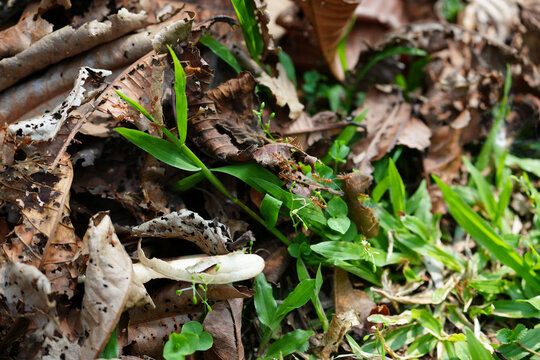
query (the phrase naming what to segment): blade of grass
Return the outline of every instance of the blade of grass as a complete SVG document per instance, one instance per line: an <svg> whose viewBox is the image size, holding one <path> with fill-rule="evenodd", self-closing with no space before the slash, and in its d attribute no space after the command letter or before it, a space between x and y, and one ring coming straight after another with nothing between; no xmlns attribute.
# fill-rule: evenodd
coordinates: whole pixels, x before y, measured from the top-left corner
<svg viewBox="0 0 540 360"><path fill-rule="evenodd" d="M199 42L207 47L215 54L229 65L238 73L242 72L242 68L231 51L224 45L209 35L205 35L200 38Z"/></svg>
<svg viewBox="0 0 540 360"><path fill-rule="evenodd" d="M258 23L254 13L254 4L253 0L231 0L240 24L246 45L247 48L254 61L255 60L260 67L261 65L259 57L262 53L263 47L263 40L260 32Z"/></svg>
<svg viewBox="0 0 540 360"><path fill-rule="evenodd" d="M492 221L496 216L496 204L495 199L488 183L486 180L474 165L470 161L467 157L463 157L462 160L465 166L469 172L477 188L480 199L483 203L484 207L490 218Z"/></svg>
<svg viewBox="0 0 540 360"><path fill-rule="evenodd" d="M437 176L433 175L434 180L442 190L445 202L448 204L450 213L461 227L467 231L477 243L486 248L491 255L505 265L515 270L517 274L523 278L533 290L540 294L540 277L530 267L518 253L504 242L501 236L496 233L492 227L488 224L477 214L448 186L441 181Z"/></svg>
<svg viewBox="0 0 540 360"><path fill-rule="evenodd" d="M389 159L388 170L390 197L394 212L394 213L399 219L400 213L405 213L405 190L403 182L401 177L392 159Z"/></svg>
<svg viewBox="0 0 540 360"><path fill-rule="evenodd" d="M186 78L184 70L177 57L175 53L170 46L167 46L170 52L171 56L173 60L175 72L175 80L174 84L176 109L177 124L180 142L185 143L187 135L187 99L185 91L186 87Z"/></svg>

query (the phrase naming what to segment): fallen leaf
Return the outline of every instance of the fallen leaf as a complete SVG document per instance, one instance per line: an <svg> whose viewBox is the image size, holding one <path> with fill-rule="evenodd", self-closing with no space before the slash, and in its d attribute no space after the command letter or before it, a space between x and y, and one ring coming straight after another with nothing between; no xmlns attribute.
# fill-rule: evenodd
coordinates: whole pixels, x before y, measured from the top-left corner
<svg viewBox="0 0 540 360"><path fill-rule="evenodd" d="M320 347L313 350L317 357L317 359L329 360L333 353L337 351L346 333L353 327L359 325L358 317L355 311L351 309L345 312L339 313L334 313L328 330L324 335L321 341Z"/></svg>
<svg viewBox="0 0 540 360"><path fill-rule="evenodd" d="M258 83L267 87L268 87L276 99L276 104L283 107L287 106L289 110L289 118L294 120L300 116L304 107L299 101L295 86L289 78L288 79L285 69L279 62L276 66L278 73L277 77L272 77L264 72L256 79Z"/></svg>
<svg viewBox="0 0 540 360"><path fill-rule="evenodd" d="M132 263L130 258L115 233L111 218L105 213L99 213L90 220L90 224L83 240L88 247L89 255L82 304L81 316L83 327L88 335L85 339L81 351L81 358L94 358L99 354L107 342L120 317L121 313L128 298L128 291L132 275Z"/></svg>
<svg viewBox="0 0 540 360"><path fill-rule="evenodd" d="M344 199L348 205L349 211L348 215L355 224L359 233L363 234L367 238L377 237L379 229L379 224L374 214L374 211L364 202L362 198L367 191L371 182L370 176L358 172L354 172L344 179L343 178L344 188Z"/></svg>
<svg viewBox="0 0 540 360"><path fill-rule="evenodd" d="M210 333L213 339L213 347L204 353L204 360L244 360L244 348L242 342L242 319L243 299L237 298L221 302L211 307L213 311L208 313L203 322L204 330Z"/></svg>
<svg viewBox="0 0 540 360"><path fill-rule="evenodd" d="M375 304L369 295L363 291L358 289L354 289L349 278L348 272L335 266L333 280L334 288L334 297L335 311L337 314L344 313L350 310L354 311L358 317L359 324L363 324L366 320L371 310L375 305Z"/></svg>
<svg viewBox="0 0 540 360"><path fill-rule="evenodd" d="M344 35L358 5L361 0L316 0L298 1L304 12L310 19L314 29L319 45L330 68L335 77L340 81L344 81L344 72L341 63L337 54L337 48L340 41Z"/></svg>

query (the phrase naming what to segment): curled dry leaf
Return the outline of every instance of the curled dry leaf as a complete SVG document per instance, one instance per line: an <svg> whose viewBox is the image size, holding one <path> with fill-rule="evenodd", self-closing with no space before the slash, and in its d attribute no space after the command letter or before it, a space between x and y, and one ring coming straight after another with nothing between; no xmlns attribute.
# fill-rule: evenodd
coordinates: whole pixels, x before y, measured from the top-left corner
<svg viewBox="0 0 540 360"><path fill-rule="evenodd" d="M519 8L516 0L473 0L468 3L463 12L463 15L460 19L459 24L467 30L475 31L480 34L488 38L504 43L513 30L518 24L518 20Z"/></svg>
<svg viewBox="0 0 540 360"><path fill-rule="evenodd" d="M116 39L121 36L146 25L146 19L147 15L143 12L135 15L122 7L118 13L110 16L107 21L102 22L92 21L77 29L67 26L44 37L27 49L12 57L0 60L0 90L4 90L26 76L68 57L79 54L100 44Z"/></svg>
<svg viewBox="0 0 540 360"><path fill-rule="evenodd" d="M349 209L349 216L356 226L358 231L367 238L377 237L379 229L379 224L372 209L365 205L362 197L367 191L371 182L370 176L357 172L352 172L349 177L343 180L345 197L344 197Z"/></svg>
<svg viewBox="0 0 540 360"><path fill-rule="evenodd" d="M368 294L361 290L353 288L347 272L341 268L335 267L334 270L333 282L334 286L334 301L336 313L344 313L349 310L354 310L354 311L358 317L360 324L363 324L367 318L375 304Z"/></svg>
<svg viewBox="0 0 540 360"><path fill-rule="evenodd" d="M195 255L183 257L169 261L165 261L155 258L151 259L147 258L143 251L139 241L138 250L138 254L140 263L134 264L135 277L144 283L152 279L161 278L166 278L178 281L212 284L225 284L249 279L254 277L261 273L264 267L264 261L260 256L253 254L244 254L240 252L236 252L225 255L205 256L207 255Z"/></svg>
<svg viewBox="0 0 540 360"><path fill-rule="evenodd" d="M18 23L7 29L0 32L0 59L3 58L13 56L29 47L32 44L53 31L53 24L42 18L38 11L40 3L35 2L28 5L24 11Z"/></svg>
<svg viewBox="0 0 540 360"><path fill-rule="evenodd" d="M83 327L88 334L81 349L81 358L89 359L97 357L107 342L120 317L121 313L128 298L130 284L132 276L132 263L130 258L115 233L111 218L105 213L99 213L91 218L89 227L84 237L84 241L88 247L89 255L82 303L81 318Z"/></svg>
<svg viewBox="0 0 540 360"><path fill-rule="evenodd" d="M25 137L29 137L31 141L35 142L48 141L54 140L61 127L68 117L71 111L75 109L91 99L103 89L104 81L104 77L112 73L107 70L95 69L87 67L81 68L73 89L62 103L54 109L52 113L45 114L41 117L29 120L25 120L12 124L8 128L8 132L14 136Z"/></svg>
<svg viewBox="0 0 540 360"><path fill-rule="evenodd" d="M290 79L288 78L285 69L279 62L276 66L278 73L278 77L272 77L263 71L257 79L258 83L269 88L276 99L276 104L283 107L288 106L289 110L289 118L296 119L301 115L304 108L303 104L300 103L296 92L296 88Z"/></svg>
<svg viewBox="0 0 540 360"><path fill-rule="evenodd" d="M296 0L301 6L304 12L310 19L314 29L319 45L330 68L335 77L340 81L344 81L344 72L336 51L339 43L346 31L354 14L356 8L361 0L312 0L302 1Z"/></svg>
<svg viewBox="0 0 540 360"><path fill-rule="evenodd" d="M45 110L49 110L57 106L67 94L62 94L72 88L74 81L78 75L81 67L88 67L115 70L130 64L151 50L151 44L147 33L142 32L115 40L97 47L94 51L82 54L71 59L66 59L51 67L43 73L25 82L15 85L0 93L0 124L12 123L23 117L41 116Z"/></svg>
<svg viewBox="0 0 540 360"><path fill-rule="evenodd" d="M243 299L237 298L221 302L212 307L212 311L207 314L203 323L204 330L210 333L213 339L213 347L207 351L204 356L205 360L244 360L244 348L242 342L242 335L241 331L242 319Z"/></svg>
<svg viewBox="0 0 540 360"><path fill-rule="evenodd" d="M133 228L132 231L133 235L140 236L170 238L181 238L194 243L205 253L209 255L218 255L230 253L230 247L233 242L230 237L229 230L225 225L216 221L205 220L198 214L186 209L182 209L179 211L151 220Z"/></svg>

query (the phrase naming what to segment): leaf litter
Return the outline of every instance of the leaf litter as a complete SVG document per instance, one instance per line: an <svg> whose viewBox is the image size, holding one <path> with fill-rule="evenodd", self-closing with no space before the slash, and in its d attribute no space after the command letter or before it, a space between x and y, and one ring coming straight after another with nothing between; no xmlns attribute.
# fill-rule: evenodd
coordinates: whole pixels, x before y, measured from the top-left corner
<svg viewBox="0 0 540 360"><path fill-rule="evenodd" d="M178 4L165 1L78 4L50 2L0 6L0 18L9 20L0 31L0 131L1 145L0 218L2 246L0 273L2 355L18 358L98 358L116 328L120 356L161 358L168 336L193 319L201 322L215 342L203 357L210 359L254 359L281 345L281 352L307 358L307 353L322 359L350 353L369 358L461 358L486 352L520 359L540 349L526 335L534 332L535 286L518 286L509 264L490 258L479 239L458 236L471 225L451 223L457 203L431 181L430 174L438 175L493 226L521 254L538 244L534 236L537 177L506 181L509 170L522 169L537 175L537 148L530 134L537 131L539 86L538 10L534 1L456 1L422 2L413 8L405 1L395 1L383 11L375 2L331 1L300 1L276 15L282 38L277 38L263 1L252 2L261 43L251 49L246 33L244 45L232 4ZM162 163L120 140L112 129L128 125L163 139L166 128L176 131L176 97L167 45L174 47L186 74L186 93L189 124L187 144L221 178L236 200L227 200L200 177ZM472 156L490 131L493 110L499 107L506 119L493 146L495 155L505 141L532 158L523 160L511 154L498 158L496 182L511 184L494 192L481 188L478 178L468 179L463 156ZM283 300L261 312L251 279L264 270L271 294ZM284 307L308 281L320 282L311 302L284 317ZM518 319L527 329L516 341L500 335L491 315ZM202 35L214 37L247 70L238 74L206 43L198 42ZM158 122L150 122L116 95L117 90L143 105ZM327 248L310 246L308 242L318 236L348 252L342 261ZM248 220L234 207L239 201L261 210L261 222ZM389 157L398 162L401 180L384 173ZM288 247L281 246L268 230L285 231ZM512 83L512 97L502 100L508 72ZM319 262L327 264L318 280L309 278ZM269 328L268 318L277 314L286 321ZM321 193L341 198L340 206L326 200ZM283 61L282 48L288 53L295 68ZM317 70L317 80L309 86L309 71ZM332 156L325 169L316 159ZM512 188L523 186L530 201ZM235 251L248 244L251 255ZM317 331L307 342L304 329ZM454 21L449 16L450 6L457 6ZM241 165L255 172L236 173ZM415 164L413 170L406 169L405 161ZM465 185L475 182L477 193Z"/></svg>

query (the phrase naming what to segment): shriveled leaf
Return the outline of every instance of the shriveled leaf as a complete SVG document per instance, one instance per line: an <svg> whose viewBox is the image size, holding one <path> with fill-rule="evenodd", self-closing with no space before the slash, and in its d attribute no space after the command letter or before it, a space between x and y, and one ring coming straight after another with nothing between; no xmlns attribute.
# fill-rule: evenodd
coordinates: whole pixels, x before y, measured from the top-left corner
<svg viewBox="0 0 540 360"><path fill-rule="evenodd" d="M207 314L203 323L204 330L211 334L214 346L208 351L213 354L212 359L227 360L240 360L244 359L244 347L242 343L242 338L241 334L242 326L242 311L243 299L232 299L227 301L218 303L212 306L212 311ZM204 356L210 356L208 353Z"/></svg>
<svg viewBox="0 0 540 360"><path fill-rule="evenodd" d="M274 96L275 96L277 105L284 107L288 105L289 111L289 117L294 120L300 116L304 107L300 102L293 82L288 78L286 70L280 62L276 66L278 73L278 77L270 77L267 73L262 73L257 79L258 83L269 88Z"/></svg>
<svg viewBox="0 0 540 360"><path fill-rule="evenodd" d="M357 315L353 309L337 314L333 314L329 329L324 335L319 348L314 350L318 358L323 359L329 359L332 353L337 351L345 335L352 327L360 324Z"/></svg>

